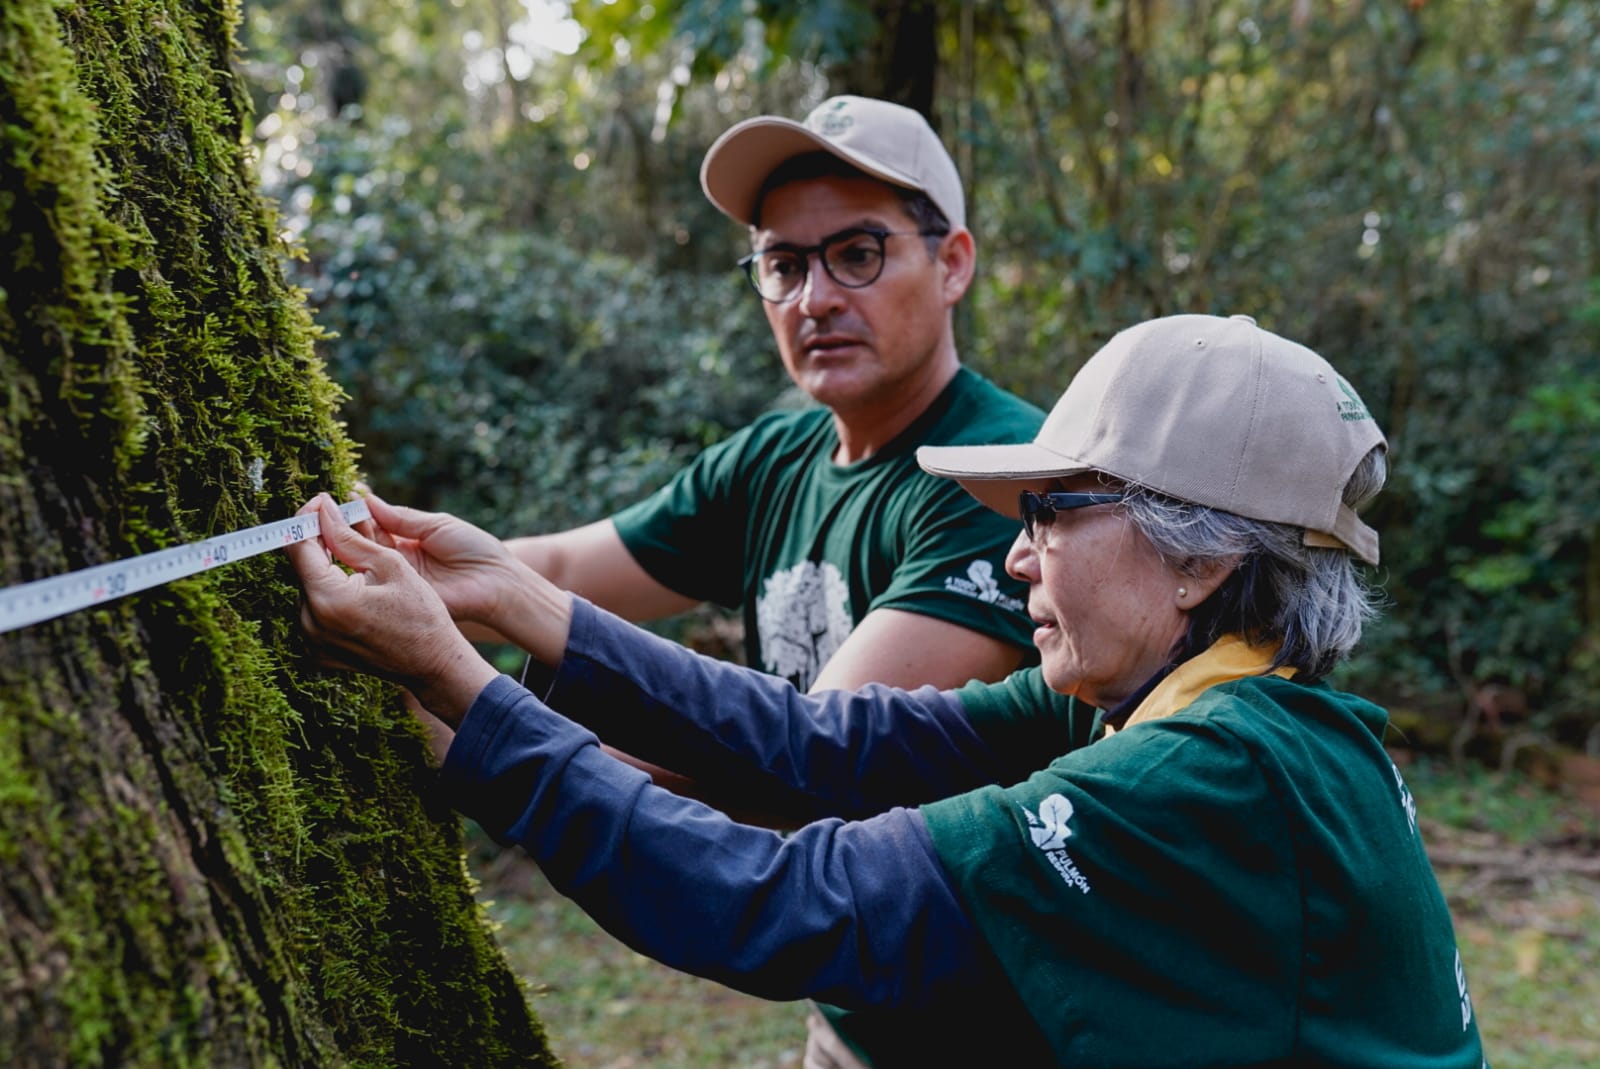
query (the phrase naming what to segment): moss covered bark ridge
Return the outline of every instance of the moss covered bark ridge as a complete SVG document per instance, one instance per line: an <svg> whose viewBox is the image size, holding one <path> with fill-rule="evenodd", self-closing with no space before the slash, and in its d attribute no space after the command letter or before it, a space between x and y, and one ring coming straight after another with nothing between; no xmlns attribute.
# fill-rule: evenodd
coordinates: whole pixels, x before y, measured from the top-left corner
<svg viewBox="0 0 1600 1069"><path fill-rule="evenodd" d="M0 1065L25 1066L557 1065L537 1019L495 945L463 865L459 825L430 799L426 746L389 687L316 671L298 637L296 588L282 554L271 554L0 637ZM235 4L200 0L10 0L0 7L0 380L7 386L0 428L0 584L8 585L289 515L313 490L349 487L357 455L337 419L342 395L316 358L317 330L298 292L284 282L275 212L259 197L243 136L245 99L233 71Z"/></svg>

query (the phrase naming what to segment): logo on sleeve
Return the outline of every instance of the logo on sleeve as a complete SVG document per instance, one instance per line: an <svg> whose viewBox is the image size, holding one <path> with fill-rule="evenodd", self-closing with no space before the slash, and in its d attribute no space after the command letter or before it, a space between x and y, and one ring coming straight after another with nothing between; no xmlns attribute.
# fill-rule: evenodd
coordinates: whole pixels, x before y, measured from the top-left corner
<svg viewBox="0 0 1600 1069"><path fill-rule="evenodd" d="M1020 807L1026 819L1033 845L1044 853L1051 865L1067 884L1085 894L1091 893L1091 886L1066 851L1065 843L1073 834L1069 823L1074 814L1072 802L1061 794L1051 794L1041 801L1037 815L1025 806Z"/></svg>
<svg viewBox="0 0 1600 1069"><path fill-rule="evenodd" d="M992 562L979 558L969 563L965 577L947 576L945 580L945 589L1015 612L1022 612L1025 606L1022 600L1008 595L1001 589Z"/></svg>
<svg viewBox="0 0 1600 1069"><path fill-rule="evenodd" d="M1455 954L1454 967L1461 1012L1461 1030L1466 1031L1471 1022L1473 1013L1470 995L1468 989L1464 966L1458 949Z"/></svg>
<svg viewBox="0 0 1600 1069"><path fill-rule="evenodd" d="M1392 768L1399 794L1400 804L1407 817L1410 830L1414 837L1417 833L1417 821L1415 800L1405 782L1397 766L1391 763Z"/></svg>

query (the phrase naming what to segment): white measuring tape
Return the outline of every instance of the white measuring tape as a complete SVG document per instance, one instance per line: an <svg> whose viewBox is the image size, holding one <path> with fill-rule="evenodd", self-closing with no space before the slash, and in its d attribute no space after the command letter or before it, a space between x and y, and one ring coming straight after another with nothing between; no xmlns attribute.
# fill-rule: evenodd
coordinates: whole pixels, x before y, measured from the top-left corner
<svg viewBox="0 0 1600 1069"><path fill-rule="evenodd" d="M15 586L0 591L0 634L41 622L318 536L321 526L316 513L309 513L182 545ZM353 524L372 518L365 500L357 499L338 506L348 522Z"/></svg>

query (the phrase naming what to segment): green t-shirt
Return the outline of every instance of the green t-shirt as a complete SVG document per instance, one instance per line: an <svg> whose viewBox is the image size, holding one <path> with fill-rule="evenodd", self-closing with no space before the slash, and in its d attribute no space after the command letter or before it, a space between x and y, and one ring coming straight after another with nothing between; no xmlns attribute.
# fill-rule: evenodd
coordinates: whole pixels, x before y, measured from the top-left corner
<svg viewBox="0 0 1600 1069"><path fill-rule="evenodd" d="M613 520L628 550L652 577L676 593L744 611L747 663L788 679L804 691L859 621L873 609L891 608L935 617L1008 642L1034 655L1023 585L1005 575L1004 558L1018 531L1017 523L985 508L953 481L928 475L916 464L915 451L921 445L1012 443L1031 440L1044 418L1041 411L963 367L927 411L883 449L856 464L840 466L831 461L838 442L831 415L825 408L768 415L706 451L654 495L617 513Z"/></svg>
<svg viewBox="0 0 1600 1069"><path fill-rule="evenodd" d="M987 788L922 807L937 855L1015 989L996 996L1022 1003L1062 1066L1369 1066L1477 1069L1485 1064L1450 919L1419 835L1412 797L1380 741L1388 719L1382 709L1327 687L1252 676L1216 685L1171 716L1139 723L1066 754L1016 786Z"/></svg>
<svg viewBox="0 0 1600 1069"><path fill-rule="evenodd" d="M1015 781L1022 779L1064 754L1089 744L1101 734L1100 710L1050 689L1044 680L1042 669L1036 665L1016 671L996 683L974 681L955 691L967 720Z"/></svg>

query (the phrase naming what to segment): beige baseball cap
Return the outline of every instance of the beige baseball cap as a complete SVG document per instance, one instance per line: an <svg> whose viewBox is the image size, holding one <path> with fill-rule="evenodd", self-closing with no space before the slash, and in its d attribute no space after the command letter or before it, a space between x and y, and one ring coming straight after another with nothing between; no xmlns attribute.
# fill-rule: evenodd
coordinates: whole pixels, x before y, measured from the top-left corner
<svg viewBox="0 0 1600 1069"><path fill-rule="evenodd" d="M965 228L964 196L955 163L925 118L910 108L878 99L849 95L832 97L814 108L802 122L775 116L759 116L737 123L718 138L707 152L701 168L701 184L708 198L720 211L741 223L752 225L763 184L777 167L794 156L820 151L831 154L886 182L925 193L956 229Z"/></svg>
<svg viewBox="0 0 1600 1069"><path fill-rule="evenodd" d="M986 506L1010 516L1018 515L1018 492L1043 480L1092 470L1147 487L1174 498L1259 520L1300 526L1308 544L1346 549L1374 566L1379 560L1379 536L1342 502L1342 491L1359 462L1375 446L1388 446L1372 415L1350 384L1316 353L1257 326L1249 316L1179 315L1147 321L1118 333L1080 369L1031 443L983 446L921 447L916 458L927 472L957 480Z"/></svg>

